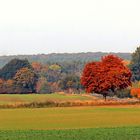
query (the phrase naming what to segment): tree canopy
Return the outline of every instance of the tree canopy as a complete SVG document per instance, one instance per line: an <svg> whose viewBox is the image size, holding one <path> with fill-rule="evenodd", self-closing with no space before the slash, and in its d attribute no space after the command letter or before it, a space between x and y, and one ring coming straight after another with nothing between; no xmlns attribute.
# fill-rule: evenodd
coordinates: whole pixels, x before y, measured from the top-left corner
<svg viewBox="0 0 140 140"><path fill-rule="evenodd" d="M32 70L26 67L24 68L20 68L22 69L18 70L13 79L15 80L15 84L19 87L21 91L26 93L27 91L27 93L31 93L36 92L36 88L37 76ZM20 92L20 91L16 91L19 92Z"/></svg>
<svg viewBox="0 0 140 140"><path fill-rule="evenodd" d="M68 90L70 92L75 90L79 90L81 88L80 83L80 78L78 76L74 75L68 75L66 76L62 79L60 83L60 87L64 90Z"/></svg>
<svg viewBox="0 0 140 140"><path fill-rule="evenodd" d="M129 69L123 64L123 60L120 58L116 56L112 55L109 55L102 58L101 61L97 62L91 62L86 64L81 78L81 83L85 88L88 93L92 93L93 92L101 94L106 98L107 94L111 91L112 92L116 91L114 90L122 89L126 88L131 85L131 73Z"/></svg>
<svg viewBox="0 0 140 140"><path fill-rule="evenodd" d="M27 59L22 60L18 59L14 59L12 60L8 63L1 69L0 70L0 78L2 79L9 80L7 79L12 79L15 75L18 70L22 68L26 67L30 69L31 69L31 66Z"/></svg>
<svg viewBox="0 0 140 140"><path fill-rule="evenodd" d="M140 47L138 47L134 53L132 55L132 59L130 64L130 68L132 72L132 80L135 81L135 80L139 81L140 79Z"/></svg>

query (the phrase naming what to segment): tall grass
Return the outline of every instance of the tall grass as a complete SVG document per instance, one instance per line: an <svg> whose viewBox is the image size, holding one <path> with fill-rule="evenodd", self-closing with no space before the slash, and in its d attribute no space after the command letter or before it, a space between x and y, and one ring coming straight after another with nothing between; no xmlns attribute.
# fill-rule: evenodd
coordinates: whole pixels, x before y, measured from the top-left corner
<svg viewBox="0 0 140 140"><path fill-rule="evenodd" d="M57 101L49 100L51 101L39 102L35 102L37 101L26 103L27 102L23 103L25 102L20 102L9 104L1 104L0 106L1 110L3 108L38 108L53 107L67 107L82 106L96 106L111 105L135 105L140 104L140 101L138 100L127 100L113 101L109 100L109 101L100 100L90 101L92 100L88 101Z"/></svg>

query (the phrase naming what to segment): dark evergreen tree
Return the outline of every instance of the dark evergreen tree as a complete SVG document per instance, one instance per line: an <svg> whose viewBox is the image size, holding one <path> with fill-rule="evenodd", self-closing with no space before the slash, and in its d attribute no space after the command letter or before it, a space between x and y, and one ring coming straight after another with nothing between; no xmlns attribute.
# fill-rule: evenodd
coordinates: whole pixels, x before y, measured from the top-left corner
<svg viewBox="0 0 140 140"><path fill-rule="evenodd" d="M18 59L14 59L12 60L3 67L0 71L0 78L6 80L11 79L15 76L16 72L22 68L26 67L30 69L32 69L31 65L30 64L27 59L22 60Z"/></svg>
<svg viewBox="0 0 140 140"><path fill-rule="evenodd" d="M138 80L136 81L140 80L140 47L138 47L134 53L132 55L132 59L130 64L130 68L132 72L132 79L133 81Z"/></svg>

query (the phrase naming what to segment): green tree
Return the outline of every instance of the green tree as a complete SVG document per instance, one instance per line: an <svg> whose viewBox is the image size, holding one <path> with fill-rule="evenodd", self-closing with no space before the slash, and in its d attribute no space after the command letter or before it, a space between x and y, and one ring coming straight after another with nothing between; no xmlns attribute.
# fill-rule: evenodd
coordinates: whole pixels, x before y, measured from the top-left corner
<svg viewBox="0 0 140 140"><path fill-rule="evenodd" d="M69 75L65 76L62 80L61 79L60 86L62 90L66 90L71 93L71 92L75 91L79 91L80 87L81 89L80 78L78 76L74 75Z"/></svg>
<svg viewBox="0 0 140 140"><path fill-rule="evenodd" d="M132 59L130 64L130 68L132 72L132 80L135 81L135 80L138 81L140 80L140 47L138 47L134 53L132 55Z"/></svg>
<svg viewBox="0 0 140 140"><path fill-rule="evenodd" d="M48 70L46 74L47 81L50 82L58 82L60 80L61 76L61 67L60 66L56 64L51 64L53 65L50 65Z"/></svg>
<svg viewBox="0 0 140 140"><path fill-rule="evenodd" d="M49 69L55 71L61 71L61 67L57 64L53 64L49 66Z"/></svg>

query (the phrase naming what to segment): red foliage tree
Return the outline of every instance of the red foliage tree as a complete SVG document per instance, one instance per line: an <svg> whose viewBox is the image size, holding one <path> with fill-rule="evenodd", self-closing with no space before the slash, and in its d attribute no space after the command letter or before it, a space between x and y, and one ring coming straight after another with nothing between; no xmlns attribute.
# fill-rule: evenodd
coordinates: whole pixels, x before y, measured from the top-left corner
<svg viewBox="0 0 140 140"><path fill-rule="evenodd" d="M103 57L100 62L95 62L87 63L85 66L81 79L81 84L85 87L86 91L86 92L91 93L93 92L101 94L106 98L107 94L111 91L112 92L116 91L114 90L122 89L126 88L131 85L131 71L123 64L123 60L120 58L116 56L112 55L108 55L108 56Z"/></svg>

